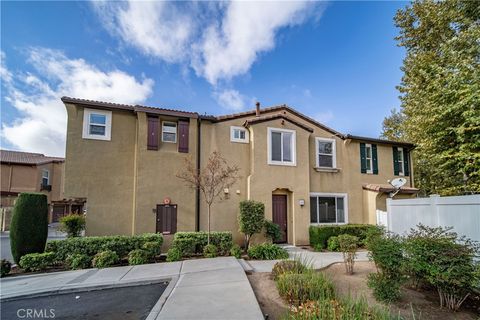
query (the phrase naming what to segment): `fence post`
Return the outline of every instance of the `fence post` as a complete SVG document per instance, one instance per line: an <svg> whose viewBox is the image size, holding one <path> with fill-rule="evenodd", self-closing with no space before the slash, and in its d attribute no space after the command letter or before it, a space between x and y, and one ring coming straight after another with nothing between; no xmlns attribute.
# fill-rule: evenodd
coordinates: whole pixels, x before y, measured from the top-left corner
<svg viewBox="0 0 480 320"><path fill-rule="evenodd" d="M441 197L437 194L433 194L429 196L430 200L430 210L432 215L435 215L436 219L436 226L434 227L439 227L440 225L440 221L438 207L438 199Z"/></svg>

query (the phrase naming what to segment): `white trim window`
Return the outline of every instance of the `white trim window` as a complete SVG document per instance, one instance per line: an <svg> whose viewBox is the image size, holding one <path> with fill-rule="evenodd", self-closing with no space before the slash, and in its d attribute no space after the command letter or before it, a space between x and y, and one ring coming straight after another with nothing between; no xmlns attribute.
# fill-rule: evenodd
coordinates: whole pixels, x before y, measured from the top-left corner
<svg viewBox="0 0 480 320"><path fill-rule="evenodd" d="M111 132L112 112L110 111L89 109L84 109L83 129L82 138L86 139L105 140L111 140Z"/></svg>
<svg viewBox="0 0 480 320"><path fill-rule="evenodd" d="M247 129L243 127L234 126L230 126L230 141L232 142L245 143L249 143L249 133Z"/></svg>
<svg viewBox="0 0 480 320"><path fill-rule="evenodd" d="M162 124L162 142L172 143L176 143L177 141L177 123L175 122L163 121Z"/></svg>
<svg viewBox="0 0 480 320"><path fill-rule="evenodd" d="M316 137L316 164L317 168L336 168L336 143L335 139L321 138Z"/></svg>
<svg viewBox="0 0 480 320"><path fill-rule="evenodd" d="M372 145L370 144L365 144L365 150L366 168L366 173L371 174L373 174L373 154Z"/></svg>
<svg viewBox="0 0 480 320"><path fill-rule="evenodd" d="M268 159L268 164L275 165L279 165L296 166L296 132L293 130L273 128L268 127L268 131L267 146Z"/></svg>
<svg viewBox="0 0 480 320"><path fill-rule="evenodd" d="M49 181L49 170L45 169L43 170L42 171L42 186L46 186L50 184Z"/></svg>
<svg viewBox="0 0 480 320"><path fill-rule="evenodd" d="M397 155L398 171L398 175L400 176L404 176L405 174L405 166L404 155L404 151L402 147L398 147L397 150Z"/></svg>
<svg viewBox="0 0 480 320"><path fill-rule="evenodd" d="M348 223L348 196L344 193L310 193L310 220L311 224L344 224Z"/></svg>

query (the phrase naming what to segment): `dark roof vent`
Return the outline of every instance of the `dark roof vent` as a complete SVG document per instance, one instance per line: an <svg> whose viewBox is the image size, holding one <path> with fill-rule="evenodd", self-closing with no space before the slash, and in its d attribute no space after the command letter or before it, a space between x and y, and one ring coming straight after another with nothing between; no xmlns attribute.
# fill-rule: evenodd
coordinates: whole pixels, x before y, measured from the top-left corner
<svg viewBox="0 0 480 320"><path fill-rule="evenodd" d="M256 102L256 116L259 117L260 115L260 102Z"/></svg>

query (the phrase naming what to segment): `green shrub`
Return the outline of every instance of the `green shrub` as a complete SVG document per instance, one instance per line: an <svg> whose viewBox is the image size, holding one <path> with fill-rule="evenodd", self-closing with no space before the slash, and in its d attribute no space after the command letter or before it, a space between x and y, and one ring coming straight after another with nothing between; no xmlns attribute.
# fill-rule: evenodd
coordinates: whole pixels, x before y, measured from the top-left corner
<svg viewBox="0 0 480 320"><path fill-rule="evenodd" d="M118 262L119 261L119 257L116 252L109 250L103 250L105 251L98 252L94 257L92 261L92 263L93 267L100 268L104 268L112 266Z"/></svg>
<svg viewBox="0 0 480 320"><path fill-rule="evenodd" d="M282 275L285 274L298 274L306 272L308 269L307 267L303 265L300 261L296 260L284 260L277 262L272 269L272 275L275 281L276 280Z"/></svg>
<svg viewBox="0 0 480 320"><path fill-rule="evenodd" d="M327 244L327 249L330 251L335 251L333 252L339 251L340 248L338 238L337 236L333 236L329 238Z"/></svg>
<svg viewBox="0 0 480 320"><path fill-rule="evenodd" d="M79 269L85 269L90 267L92 259L90 256L83 254L77 254L79 253L75 254L68 255L65 261L66 266L70 269L74 270Z"/></svg>
<svg viewBox="0 0 480 320"><path fill-rule="evenodd" d="M383 273L372 273L368 275L368 287L372 288L374 297L378 300L384 302L389 303L395 301L399 299L401 295L400 288L402 282L400 277L390 277Z"/></svg>
<svg viewBox="0 0 480 320"><path fill-rule="evenodd" d="M46 251L55 252L57 261L64 261L69 254L83 254L92 257L98 252L106 250L115 251L119 257L125 257L131 251L135 249L141 249L146 242L156 242L160 247L163 241L163 238L161 234L152 233L146 234L131 236L114 236L92 237L82 237L68 238L64 240L55 240L47 242Z"/></svg>
<svg viewBox="0 0 480 320"><path fill-rule="evenodd" d="M1 270L0 276L3 277L9 274L11 270L11 262L5 259L2 259L0 263L0 272Z"/></svg>
<svg viewBox="0 0 480 320"><path fill-rule="evenodd" d="M84 216L80 214L70 214L66 216L65 216L60 219L60 230L61 230L67 233L67 237L78 237L82 234L81 233L85 228L86 221Z"/></svg>
<svg viewBox="0 0 480 320"><path fill-rule="evenodd" d="M182 252L178 248L174 247L171 247L167 252L167 256L166 261L168 262L172 262L181 260L182 256Z"/></svg>
<svg viewBox="0 0 480 320"><path fill-rule="evenodd" d="M261 243L263 244L254 245L248 249L248 255L251 259L262 260L287 259L289 256L287 251L277 245L269 243Z"/></svg>
<svg viewBox="0 0 480 320"><path fill-rule="evenodd" d="M324 248L322 244L318 243L313 246L314 251L318 252L322 252Z"/></svg>
<svg viewBox="0 0 480 320"><path fill-rule="evenodd" d="M131 251L130 251L128 255L128 261L129 265L139 265L148 263L149 259L149 254L150 253L145 250L141 249L135 249Z"/></svg>
<svg viewBox="0 0 480 320"><path fill-rule="evenodd" d="M245 246L245 250L248 250L250 241L252 236L257 233L260 233L264 225L265 213L265 207L263 203L250 200L245 200L240 202L240 213L238 217L239 231L244 234L245 238L244 244Z"/></svg>
<svg viewBox="0 0 480 320"><path fill-rule="evenodd" d="M162 243L157 242L153 241L148 241L150 242L146 242L142 245L142 249L146 251L149 259L153 259L161 253L161 247Z"/></svg>
<svg viewBox="0 0 480 320"><path fill-rule="evenodd" d="M204 247L207 245L208 237L208 233L203 231L199 232L179 232L175 233L174 238L172 242L172 247L178 248L181 252L183 256L188 256L196 254L203 254ZM222 232L210 232L210 243L216 246L220 255L224 255L228 254L231 247L232 247L233 243L232 233L228 231Z"/></svg>
<svg viewBox="0 0 480 320"><path fill-rule="evenodd" d="M449 231L452 228L432 228L422 225L418 225L416 230L412 229L409 234L405 242L406 263L408 272L418 280L426 282L436 288L439 294L441 307L445 306L452 310L458 310L465 299L470 293L477 280L477 269L474 260L479 254L478 243L472 241L464 238L459 238L457 234Z"/></svg>
<svg viewBox="0 0 480 320"><path fill-rule="evenodd" d="M21 268L25 269L25 271L41 271L46 269L54 264L55 260L55 254L51 252L47 252L43 253L34 253L23 255L20 259L19 264Z"/></svg>
<svg viewBox="0 0 480 320"><path fill-rule="evenodd" d="M335 298L334 286L325 276L323 273L313 272L306 272L308 273L294 274L287 273L280 276L276 282L276 285L280 295L281 296L290 303L297 306L309 300L331 300Z"/></svg>
<svg viewBox="0 0 480 320"><path fill-rule="evenodd" d="M347 234L342 234L337 237L339 245L339 248L343 255L345 265L347 274L353 274L353 271L356 254L358 247L358 237Z"/></svg>
<svg viewBox="0 0 480 320"><path fill-rule="evenodd" d="M242 250L240 246L238 244L234 244L230 250L230 255L236 257L234 258L240 259L242 254Z"/></svg>
<svg viewBox="0 0 480 320"><path fill-rule="evenodd" d="M328 239L333 236L337 236L341 234L349 234L358 237L361 245L363 245L368 233L379 229L379 227L374 225L362 224L346 224L344 225L320 226L310 226L309 230L310 238L310 243L312 247L315 247L317 244L322 246L322 248L326 248Z"/></svg>
<svg viewBox="0 0 480 320"><path fill-rule="evenodd" d="M265 237L273 242L280 240L282 237L282 233L279 225L269 220L264 220Z"/></svg>
<svg viewBox="0 0 480 320"><path fill-rule="evenodd" d="M205 258L213 258L217 257L218 253L218 250L216 246L212 244L209 244L204 247L204 249L203 254Z"/></svg>
<svg viewBox="0 0 480 320"><path fill-rule="evenodd" d="M31 193L21 193L15 203L13 210L13 214L10 226L10 242L12 255L15 262L19 264L20 259L23 255L33 253L40 253L44 252L48 233L48 211L47 196L43 194Z"/></svg>
<svg viewBox="0 0 480 320"><path fill-rule="evenodd" d="M335 300L330 301L328 300L308 301L297 307L291 309L286 319L295 320L358 320L362 319L375 320L399 320L404 319L399 315L395 316L390 314L386 308L382 307L370 307L364 297L357 299L347 298L339 301Z"/></svg>

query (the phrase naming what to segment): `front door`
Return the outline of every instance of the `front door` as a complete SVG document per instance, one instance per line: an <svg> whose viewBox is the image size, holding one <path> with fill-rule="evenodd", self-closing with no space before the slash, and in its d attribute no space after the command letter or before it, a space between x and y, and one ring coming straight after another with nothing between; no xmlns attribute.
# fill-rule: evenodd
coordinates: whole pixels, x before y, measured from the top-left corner
<svg viewBox="0 0 480 320"><path fill-rule="evenodd" d="M175 234L177 227L177 205L173 204L166 204L164 205L157 205L156 228L156 232L164 234Z"/></svg>
<svg viewBox="0 0 480 320"><path fill-rule="evenodd" d="M272 195L272 212L273 222L279 225L282 236L279 240L275 242L279 243L287 243L287 195Z"/></svg>

